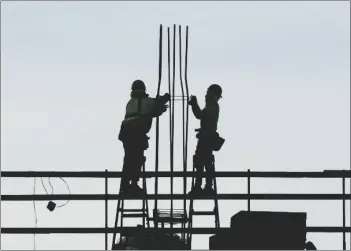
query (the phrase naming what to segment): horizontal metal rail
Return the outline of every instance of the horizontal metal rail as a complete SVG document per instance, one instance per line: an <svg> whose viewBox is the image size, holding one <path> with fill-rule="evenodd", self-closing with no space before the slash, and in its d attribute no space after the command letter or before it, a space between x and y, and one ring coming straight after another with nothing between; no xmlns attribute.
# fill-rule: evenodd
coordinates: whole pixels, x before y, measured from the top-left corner
<svg viewBox="0 0 351 251"><path fill-rule="evenodd" d="M345 222L345 200L351 200L351 195L345 193L345 179L351 178L351 171L343 170L326 170L322 172L257 172L250 171L224 172L216 172L215 174L203 173L202 177L210 176L232 178L245 177L249 179L248 184L252 178L341 178L343 181L343 194L264 194L266 193L254 194L250 193L246 194L217 194L218 199L223 200L256 200L343 200L343 227L307 227L306 232L318 232L343 233L343 246L346 251L345 232L351 233L351 227L346 227ZM13 195L9 194L5 195L1 195L1 201L26 201L73 200L87 201L98 200L105 200L105 214L107 214L107 201L120 199L122 198L132 200L141 199L142 196L127 197L119 194L107 194L106 185L105 183L105 194L60 194L48 195L44 194L28 195ZM105 247L107 244L107 233L120 233L123 231L143 231L132 227L114 228L108 228L105 218L105 228L1 228L1 234L58 234L62 233L89 234L105 234ZM108 178L122 178L122 172L103 172L99 171L93 172L83 172L79 171L63 172L17 171L1 171L2 178L50 177L73 178L104 178L106 183ZM168 228L166 229L152 228L145 230L149 233L158 232L204 234L213 234L230 231L230 228ZM193 196L181 194L150 194L145 197L151 200L157 199L162 200L181 200L195 198L199 200L212 200L214 196ZM150 178L157 177L196 177L197 173L191 172L146 172L141 174L142 177Z"/></svg>
<svg viewBox="0 0 351 251"><path fill-rule="evenodd" d="M205 173L201 174L202 177L212 176L219 177L233 178L238 177L263 178L351 178L351 171L343 170L328 170L321 172L288 172L262 171L264 172L252 171L249 172L245 171L236 171L230 172L218 171L213 174ZM118 171L113 172L91 171L61 171L57 172L53 171L50 172L46 171L1 171L1 178L17 178L40 177L83 178L122 178L122 172ZM198 174L194 172L187 172L179 171L173 172L161 171L159 172L150 171L139 174L143 177L151 178L156 177L196 177Z"/></svg>
<svg viewBox="0 0 351 251"><path fill-rule="evenodd" d="M351 200L351 195L349 194L279 194L254 194L217 194L216 198L220 200L248 200L246 199L255 200L344 200ZM31 201L35 200L37 201L60 200L84 200L88 201L95 200L116 200L122 198L129 200L141 199L145 196L124 196L124 198L122 194L110 194L106 195L102 194L59 194L49 195L43 194L29 195L1 195L1 201ZM166 194L148 194L145 199L153 200L157 198L159 200L171 200L169 199L178 200L189 199L193 198L199 200L213 200L214 196L193 196L185 194L172 194L174 195Z"/></svg>
<svg viewBox="0 0 351 251"><path fill-rule="evenodd" d="M65 234L94 234L115 233L119 233L127 231L150 233L182 233L205 234L215 234L229 232L234 229L228 228L179 228L175 227L171 228L155 228L143 229L132 227L125 227L121 228L119 227L117 228L1 228L1 234ZM311 232L336 233L345 231L351 233L351 227L332 227L316 226L314 227L307 227L305 232Z"/></svg>

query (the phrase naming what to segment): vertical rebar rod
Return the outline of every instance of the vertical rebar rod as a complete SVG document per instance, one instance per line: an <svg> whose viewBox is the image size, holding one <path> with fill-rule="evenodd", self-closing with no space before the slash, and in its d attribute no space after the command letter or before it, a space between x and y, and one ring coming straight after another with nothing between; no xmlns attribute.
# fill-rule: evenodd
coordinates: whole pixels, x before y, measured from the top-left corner
<svg viewBox="0 0 351 251"><path fill-rule="evenodd" d="M175 107L174 103L175 99L173 98L171 99L172 105L172 143L171 168L171 195L173 195L173 183L174 179L173 175L174 167L174 115ZM174 23L173 28L173 64L172 87L172 96L176 95L175 94L175 67L176 59L175 61L176 55L176 26ZM171 199L171 217L172 221L171 223L171 227L173 227L173 199Z"/></svg>
<svg viewBox="0 0 351 251"><path fill-rule="evenodd" d="M162 77L162 24L160 25L159 36L159 69L158 75L159 73L158 79L157 98L159 97L160 93L160 89ZM157 117L156 120L156 144L155 163L155 172L158 172L159 166L159 117ZM158 192L158 177L155 177L155 193L157 196ZM156 197L155 200L155 206L154 210L156 210L157 212L158 201Z"/></svg>
<svg viewBox="0 0 351 251"><path fill-rule="evenodd" d="M171 82L171 61L170 46L171 48L170 39L170 29L171 28L167 27L167 36L168 44L167 48L168 62L168 91L171 97L173 98L174 94L172 93ZM173 104L171 100L169 102L169 126L170 146L170 168L172 171L172 159L173 153L172 146L173 140L172 123L172 108ZM170 177L171 190L171 194L173 194L172 185L173 187L172 181L172 177Z"/></svg>
<svg viewBox="0 0 351 251"><path fill-rule="evenodd" d="M188 140L189 118L189 104L188 106L189 98L189 91L187 78L188 62L188 26L186 26L186 35L185 54L185 65L184 69L185 73L184 76L186 91L186 97L187 95L186 104L186 124L185 129L186 127L185 140L185 170L187 171L188 150ZM187 187L187 182L185 182L185 192Z"/></svg>
<svg viewBox="0 0 351 251"><path fill-rule="evenodd" d="M343 203L343 250L346 250L346 234L345 230L346 222L346 209L345 192L345 177L343 177L342 180L342 188L343 192L342 190L343 200L342 199Z"/></svg>
<svg viewBox="0 0 351 251"><path fill-rule="evenodd" d="M183 155L183 159L182 163L183 165L183 169L184 173L186 171L185 162L185 114L185 104L186 100L184 98L183 75L182 77L182 38L181 34L182 32L180 24L179 27L179 66L180 82L182 97L182 144L183 152L182 150ZM185 196L186 192L185 188L186 178L184 174L183 181L183 193ZM186 212L186 198L184 195L183 206L183 213ZM183 240L185 235L183 232L182 234L182 238Z"/></svg>
<svg viewBox="0 0 351 251"><path fill-rule="evenodd" d="M251 181L250 174L250 169L249 168L247 172L248 172L247 187L248 195L250 195L251 191L251 183L250 185ZM251 211L250 198L249 196L247 203L248 203L248 209L249 213Z"/></svg>
<svg viewBox="0 0 351 251"><path fill-rule="evenodd" d="M188 131L189 111L189 104L188 106L189 99L189 95L188 80L187 76L188 64L188 34L189 28L190 27L186 26L186 36L185 41L186 39L185 46L185 63L184 76L186 91L187 98L186 121L186 142L185 151L186 155L185 160L186 160L185 165L186 171L187 169L188 147ZM190 201L189 205L189 219L188 223L189 223L188 227L192 227L192 219L190 216L191 213L190 210L192 210L191 205L192 204ZM191 234L187 234L187 243L188 241L187 245L191 250ZM186 191L187 189L187 181L186 179L184 190Z"/></svg>
<svg viewBox="0 0 351 251"><path fill-rule="evenodd" d="M182 40L181 31L181 27L179 24L179 66L180 82L182 97L182 146L183 150L182 152L183 156L183 160L182 162L183 166L183 170L184 172L186 171L185 162L185 106L184 91L182 75ZM183 194L185 195L186 194L185 185L186 181L186 177L184 175L183 180ZM186 208L186 200L185 196L184 196L183 205L183 212L185 212Z"/></svg>
<svg viewBox="0 0 351 251"><path fill-rule="evenodd" d="M105 181L105 227L107 231L108 225L108 197L107 199L108 195L108 177L107 173L108 171L109 170L105 169L106 174ZM108 234L106 230L105 235L105 250L108 250Z"/></svg>

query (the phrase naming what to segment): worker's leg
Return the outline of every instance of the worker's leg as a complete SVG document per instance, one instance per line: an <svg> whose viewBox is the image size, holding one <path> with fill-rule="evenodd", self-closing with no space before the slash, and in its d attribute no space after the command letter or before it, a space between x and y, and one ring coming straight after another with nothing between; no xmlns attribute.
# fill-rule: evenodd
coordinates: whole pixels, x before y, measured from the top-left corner
<svg viewBox="0 0 351 251"><path fill-rule="evenodd" d="M134 162L133 175L131 182L132 181L132 186L137 186L138 180L139 182L140 175L142 171L143 166L146 160L145 156L144 156L143 152L142 152L135 156Z"/></svg>
<svg viewBox="0 0 351 251"><path fill-rule="evenodd" d="M215 169L214 171L213 153L209 148L206 154L206 161L205 166L206 172L207 172L211 175L207 177L206 178L206 187L211 188L212 188L213 184L214 176Z"/></svg>
<svg viewBox="0 0 351 251"><path fill-rule="evenodd" d="M133 171L132 186L135 188L141 189L137 184L139 180L141 171L146 160L145 155L144 157L144 152L148 143L148 138L146 135L142 135L138 141L136 142L135 143L134 160Z"/></svg>
<svg viewBox="0 0 351 251"><path fill-rule="evenodd" d="M193 188L189 193L190 194L197 193L201 191L202 179L202 177L200 176L203 172L204 168L203 155L203 143L201 139L202 138L199 138L195 153L195 154L193 157L193 164L196 171L197 175L195 179L195 184Z"/></svg>
<svg viewBox="0 0 351 251"><path fill-rule="evenodd" d="M206 172L210 175L206 177L206 184L204 190L205 193L208 194L213 194L214 192L213 188L214 174L215 169L214 171L213 153L212 146L211 135L206 135L205 139L204 137L204 142L202 151L203 153L203 159L206 171Z"/></svg>
<svg viewBox="0 0 351 251"><path fill-rule="evenodd" d="M195 154L193 157L193 162L197 175L195 179L195 187L197 188L201 188L202 184L203 177L202 179L201 175L204 170L204 168L201 157L200 155Z"/></svg>
<svg viewBox="0 0 351 251"><path fill-rule="evenodd" d="M214 195L215 193L214 188L213 190L214 175L215 170L214 169L214 163L212 160L212 151L211 153L207 153L209 154L206 162L205 167L206 171L209 175L210 176L206 177L206 184L204 189L203 192L208 195Z"/></svg>
<svg viewBox="0 0 351 251"><path fill-rule="evenodd" d="M131 176L130 172L133 165L133 148L131 143L126 141L122 143L124 144L123 145L125 153L123 166L122 173L123 173L121 181L122 185L122 189L125 190L129 187L129 183L131 178Z"/></svg>

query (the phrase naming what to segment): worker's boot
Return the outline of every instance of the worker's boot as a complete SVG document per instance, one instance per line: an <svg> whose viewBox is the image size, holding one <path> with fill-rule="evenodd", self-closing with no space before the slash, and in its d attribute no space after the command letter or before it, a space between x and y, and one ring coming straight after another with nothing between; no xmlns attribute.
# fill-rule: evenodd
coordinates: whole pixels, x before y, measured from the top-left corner
<svg viewBox="0 0 351 251"><path fill-rule="evenodd" d="M195 185L192 190L187 194L190 195L197 195L201 194L202 190L201 186L197 185Z"/></svg>
<svg viewBox="0 0 351 251"><path fill-rule="evenodd" d="M197 195L201 194L202 190L201 186L202 184L202 178L197 178L194 186L190 192L189 191L188 195Z"/></svg>

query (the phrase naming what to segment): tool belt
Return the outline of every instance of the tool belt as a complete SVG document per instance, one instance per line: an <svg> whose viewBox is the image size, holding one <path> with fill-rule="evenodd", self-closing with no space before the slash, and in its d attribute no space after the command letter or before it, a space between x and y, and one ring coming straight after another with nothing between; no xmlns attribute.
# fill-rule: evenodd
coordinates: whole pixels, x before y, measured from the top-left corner
<svg viewBox="0 0 351 251"><path fill-rule="evenodd" d="M213 151L219 151L222 147L225 141L225 139L219 136L220 135L216 132L210 132L203 130L201 128L199 129L195 129L195 132L197 132L196 137L197 138L207 138L211 145Z"/></svg>
<svg viewBox="0 0 351 251"><path fill-rule="evenodd" d="M133 130L136 128L131 128L126 125L123 123L122 122L118 137L119 140L123 142L134 142L137 144L142 146L144 150L148 149L149 145L148 140L150 139L147 135L147 134L143 132L139 129Z"/></svg>

